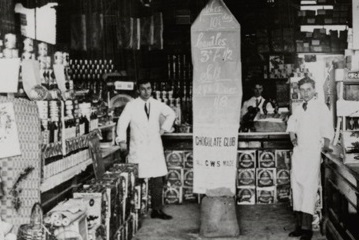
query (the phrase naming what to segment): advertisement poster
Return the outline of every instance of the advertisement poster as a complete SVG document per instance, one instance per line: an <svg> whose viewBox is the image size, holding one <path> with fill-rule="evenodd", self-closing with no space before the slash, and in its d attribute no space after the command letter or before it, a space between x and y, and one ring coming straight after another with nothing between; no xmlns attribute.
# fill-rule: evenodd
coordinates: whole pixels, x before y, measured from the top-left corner
<svg viewBox="0 0 359 240"><path fill-rule="evenodd" d="M15 119L15 115L14 108L12 103L1 103L0 106L0 150L1 148L0 155L0 160L2 158L16 156L21 154L20 147L20 143L19 143L17 127Z"/></svg>
<svg viewBox="0 0 359 240"><path fill-rule="evenodd" d="M240 26L222 0L211 0L201 12L191 28L191 40L193 71L193 147L194 193L205 193L210 190L223 188L230 191L234 196L235 191L237 148L237 143L242 95L241 70L240 47Z"/></svg>

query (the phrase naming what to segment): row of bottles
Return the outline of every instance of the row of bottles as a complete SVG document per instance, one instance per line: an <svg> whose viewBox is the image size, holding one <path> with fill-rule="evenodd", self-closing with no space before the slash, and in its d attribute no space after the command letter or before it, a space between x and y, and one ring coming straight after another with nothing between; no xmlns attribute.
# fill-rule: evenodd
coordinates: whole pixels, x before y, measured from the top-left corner
<svg viewBox="0 0 359 240"><path fill-rule="evenodd" d="M173 80L183 80L192 79L192 68L191 57L190 53L188 54L178 53L180 54L174 53L172 54L168 54L167 57L168 78L170 82Z"/></svg>
<svg viewBox="0 0 359 240"><path fill-rule="evenodd" d="M174 84L167 82L154 82L153 85L154 98L161 101L165 103L169 106L175 111L176 115L175 126L178 127L182 125L192 125L192 86L187 85L183 82L178 82Z"/></svg>
<svg viewBox="0 0 359 240"><path fill-rule="evenodd" d="M65 140L70 138L77 137L87 134L92 130L97 128L99 125L94 123L98 121L97 115L94 110L89 119L86 116L82 115L78 117L69 118L65 118L63 122L61 121L48 121L46 129L43 124L41 127L42 131L46 131L48 134L47 138L44 143L50 143L61 142L64 138Z"/></svg>
<svg viewBox="0 0 359 240"><path fill-rule="evenodd" d="M75 82L77 87L88 89L95 93L99 93L103 88L103 75L108 73L112 73L114 70L114 65L112 59L70 59L70 66L71 72L70 70L71 77Z"/></svg>

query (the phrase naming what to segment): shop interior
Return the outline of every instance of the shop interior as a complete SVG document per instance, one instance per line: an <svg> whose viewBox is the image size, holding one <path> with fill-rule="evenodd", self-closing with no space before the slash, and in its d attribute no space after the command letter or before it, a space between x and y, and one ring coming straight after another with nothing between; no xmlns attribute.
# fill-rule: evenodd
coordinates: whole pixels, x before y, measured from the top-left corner
<svg viewBox="0 0 359 240"><path fill-rule="evenodd" d="M45 239L120 240L147 240L208 239L200 234L201 218L201 202L205 195L193 192L194 169L193 140L194 113L193 108L194 57L191 48L191 27L210 1L205 0L1 0L0 5L0 87L0 126L0 239L9 240L31 238ZM242 100L238 110L254 95L254 88L261 85L263 101L259 107L244 109L248 113L240 116L238 129L235 189L236 212L240 233L238 237L227 239L294 239L287 236L294 226L291 189L291 157L293 147L286 129L288 119L294 109L304 103L299 92L298 81L305 77L313 78L317 85L316 98L322 100L330 109L335 135L332 140L333 154L322 153L321 178L312 226L315 240L359 239L358 223L359 175L359 93L359 3L354 0L221 0L240 25L240 49ZM151 207L147 181L139 181L137 164L130 164L116 142L117 122L126 104L138 96L135 84L145 79L151 81L154 98L170 106L176 114L173 132L161 135L168 172L163 197L164 209L174 217L170 222L150 218Z"/></svg>

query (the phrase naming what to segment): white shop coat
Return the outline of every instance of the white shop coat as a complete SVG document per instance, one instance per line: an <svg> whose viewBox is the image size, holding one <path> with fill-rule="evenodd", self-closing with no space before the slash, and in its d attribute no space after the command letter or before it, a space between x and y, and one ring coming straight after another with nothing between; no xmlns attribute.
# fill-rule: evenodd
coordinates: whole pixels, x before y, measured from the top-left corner
<svg viewBox="0 0 359 240"><path fill-rule="evenodd" d="M308 103L306 112L301 105L296 108L288 121L287 132L294 132L297 136L298 145L294 147L292 158L291 184L293 193L293 210L307 213L314 214L314 210L320 177L320 173L321 153L323 138L327 138L331 140L334 134L332 121L332 117L328 108L324 103L316 99L312 99Z"/></svg>
<svg viewBox="0 0 359 240"><path fill-rule="evenodd" d="M152 98L148 100L150 104L150 114L148 120L144 107L145 102L141 98L137 98L127 103L118 121L117 130L117 142L123 141L127 141L127 128L130 124L130 139L128 161L130 163L137 163L139 167L139 178L145 178L163 176L167 174L167 168L165 160L162 142L160 132L160 128L168 132L169 132L175 119L175 113L170 107L163 103ZM160 121L161 114L165 119L161 124Z"/></svg>

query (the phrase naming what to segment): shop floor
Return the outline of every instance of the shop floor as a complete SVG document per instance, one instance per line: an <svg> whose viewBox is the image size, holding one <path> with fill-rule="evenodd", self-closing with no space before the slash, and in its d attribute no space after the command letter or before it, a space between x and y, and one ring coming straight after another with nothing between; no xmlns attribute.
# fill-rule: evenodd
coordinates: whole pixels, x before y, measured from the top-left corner
<svg viewBox="0 0 359 240"><path fill-rule="evenodd" d="M238 238L206 238L199 236L200 220L200 206L196 204L186 204L184 205L170 205L165 207L165 212L173 216L172 220L167 221L156 219L152 219L148 216L142 219L141 223L141 227L134 237L133 240L222 240L233 240L237 239L244 240L295 240L300 238L292 238L288 237L288 233L294 228L294 220L292 212L289 206L285 204L265 205L243 205L237 207L237 213L241 234ZM325 240L326 238L319 233L321 232L315 232L312 240Z"/></svg>

